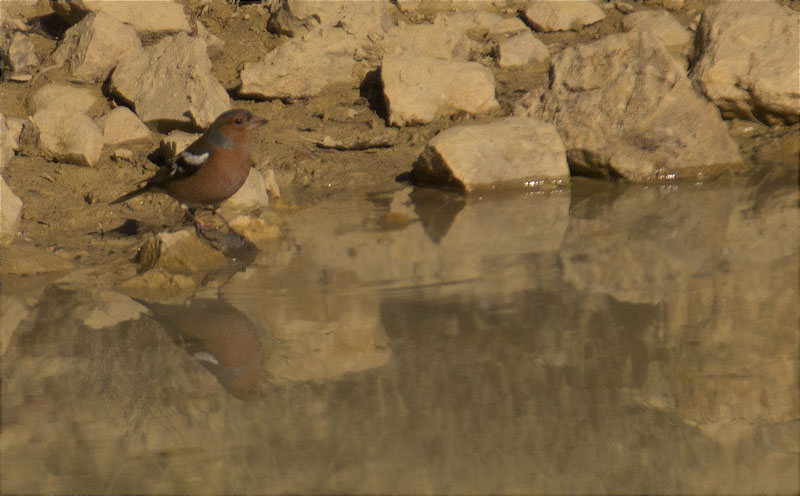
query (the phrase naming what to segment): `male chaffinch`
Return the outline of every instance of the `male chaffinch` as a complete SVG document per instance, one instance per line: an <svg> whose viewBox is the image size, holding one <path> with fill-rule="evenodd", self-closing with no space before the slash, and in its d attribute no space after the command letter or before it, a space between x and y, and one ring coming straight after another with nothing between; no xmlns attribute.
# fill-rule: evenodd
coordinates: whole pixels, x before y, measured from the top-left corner
<svg viewBox="0 0 800 496"><path fill-rule="evenodd" d="M217 205L237 192L248 176L252 162L250 147L251 132L256 128L266 123L265 119L252 115L249 111L241 109L233 109L223 113L215 120L204 134L180 153L167 165L158 170L156 174L148 179L143 186L112 201L111 205L122 202L149 191L163 191L179 201L185 210L205 205Z"/></svg>

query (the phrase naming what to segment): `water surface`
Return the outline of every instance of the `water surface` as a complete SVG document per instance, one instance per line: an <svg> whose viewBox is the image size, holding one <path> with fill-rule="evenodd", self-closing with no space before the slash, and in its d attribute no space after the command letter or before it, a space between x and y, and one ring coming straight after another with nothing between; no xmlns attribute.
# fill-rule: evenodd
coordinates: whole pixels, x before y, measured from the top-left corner
<svg viewBox="0 0 800 496"><path fill-rule="evenodd" d="M188 301L141 301L149 313L109 327L93 324L115 288L85 288L55 281L27 300L20 280L6 280L3 290L31 307L6 344L2 367L2 489L4 493L273 493L277 492L486 493L731 493L793 493L798 491L798 197L796 177L766 174L747 180L728 179L704 184L676 183L665 186L625 186L576 181L570 189L464 198L423 190L370 194L350 200L324 202L286 214L286 233L278 244L262 249L253 265L223 280L217 278Z"/></svg>

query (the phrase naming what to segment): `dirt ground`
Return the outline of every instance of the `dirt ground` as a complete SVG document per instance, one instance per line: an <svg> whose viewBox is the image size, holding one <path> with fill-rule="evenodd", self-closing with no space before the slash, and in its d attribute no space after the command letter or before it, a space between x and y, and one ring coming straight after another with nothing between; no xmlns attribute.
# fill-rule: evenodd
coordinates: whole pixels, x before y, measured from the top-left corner
<svg viewBox="0 0 800 496"><path fill-rule="evenodd" d="M265 31L269 13L262 3L242 3L238 8L222 0L213 0L208 10L199 17L209 30L226 43L221 53L211 57L215 75L232 96L234 107L245 108L269 121L255 135L253 153L256 167L263 172L273 168L283 195L281 203L275 204L270 218L280 224L282 211L329 199L344 198L399 189L426 142L444 128L469 117L456 116L421 126L391 128L382 117L376 86L365 83L359 90L351 87L330 88L323 95L299 101L256 101L237 97L238 71L245 61L253 61L287 39ZM8 185L24 202L20 231L25 235L6 250L6 260L27 256L25 250L36 246L83 265L119 265L120 275L133 274L135 267L132 261L145 233L178 228L182 222L182 213L177 203L164 195L144 195L140 201L111 206L107 203L128 190L158 168L147 158L158 145L159 135L150 142L104 148L100 161L92 168L53 162L23 153L11 158L3 173ZM32 38L44 69L50 64L49 57L66 27L52 12L46 1L35 4L3 2L3 8L34 26ZM771 129L734 123L731 132L750 160L761 150L772 150L784 162L796 152L797 126ZM547 65L510 69L495 68L500 109L483 120L509 114L515 101L529 90L547 84ZM27 99L43 84L67 81L65 68L45 69L29 83L0 82L0 106L7 117L28 117ZM621 12L611 9L606 20L577 32L536 34L547 45L568 45L584 43L621 29ZM342 151L319 148L315 143L327 135L340 141L381 134L391 136L392 147L355 151ZM690 24L701 3L689 0L681 10L673 13L684 26ZM114 160L111 153L121 147L133 151L132 160ZM104 105L89 111L92 118L111 108L111 98L103 95ZM102 94L101 85L88 86ZM189 8L198 8L199 2L189 2ZM642 2L635 2L635 8L643 8Z"/></svg>

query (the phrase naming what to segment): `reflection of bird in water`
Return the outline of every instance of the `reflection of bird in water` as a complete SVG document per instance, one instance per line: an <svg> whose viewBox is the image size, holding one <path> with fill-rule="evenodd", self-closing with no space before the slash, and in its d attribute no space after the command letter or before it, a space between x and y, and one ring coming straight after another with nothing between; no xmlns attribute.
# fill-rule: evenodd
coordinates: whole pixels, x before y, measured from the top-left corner
<svg viewBox="0 0 800 496"><path fill-rule="evenodd" d="M146 304L174 340L183 346L186 351L212 372L227 391L243 400L255 399L272 388L267 379L263 364L263 358L259 336L259 328L240 312L224 301L215 299L197 299L183 305Z"/></svg>

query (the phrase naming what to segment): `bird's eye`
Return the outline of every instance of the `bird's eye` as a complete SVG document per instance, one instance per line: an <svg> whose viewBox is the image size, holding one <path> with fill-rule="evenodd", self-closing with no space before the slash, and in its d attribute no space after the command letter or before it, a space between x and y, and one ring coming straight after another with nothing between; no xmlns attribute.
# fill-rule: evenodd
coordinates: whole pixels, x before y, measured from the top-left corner
<svg viewBox="0 0 800 496"><path fill-rule="evenodd" d="M241 125L243 122L243 118L239 117L235 119L235 122L237 125Z"/></svg>

